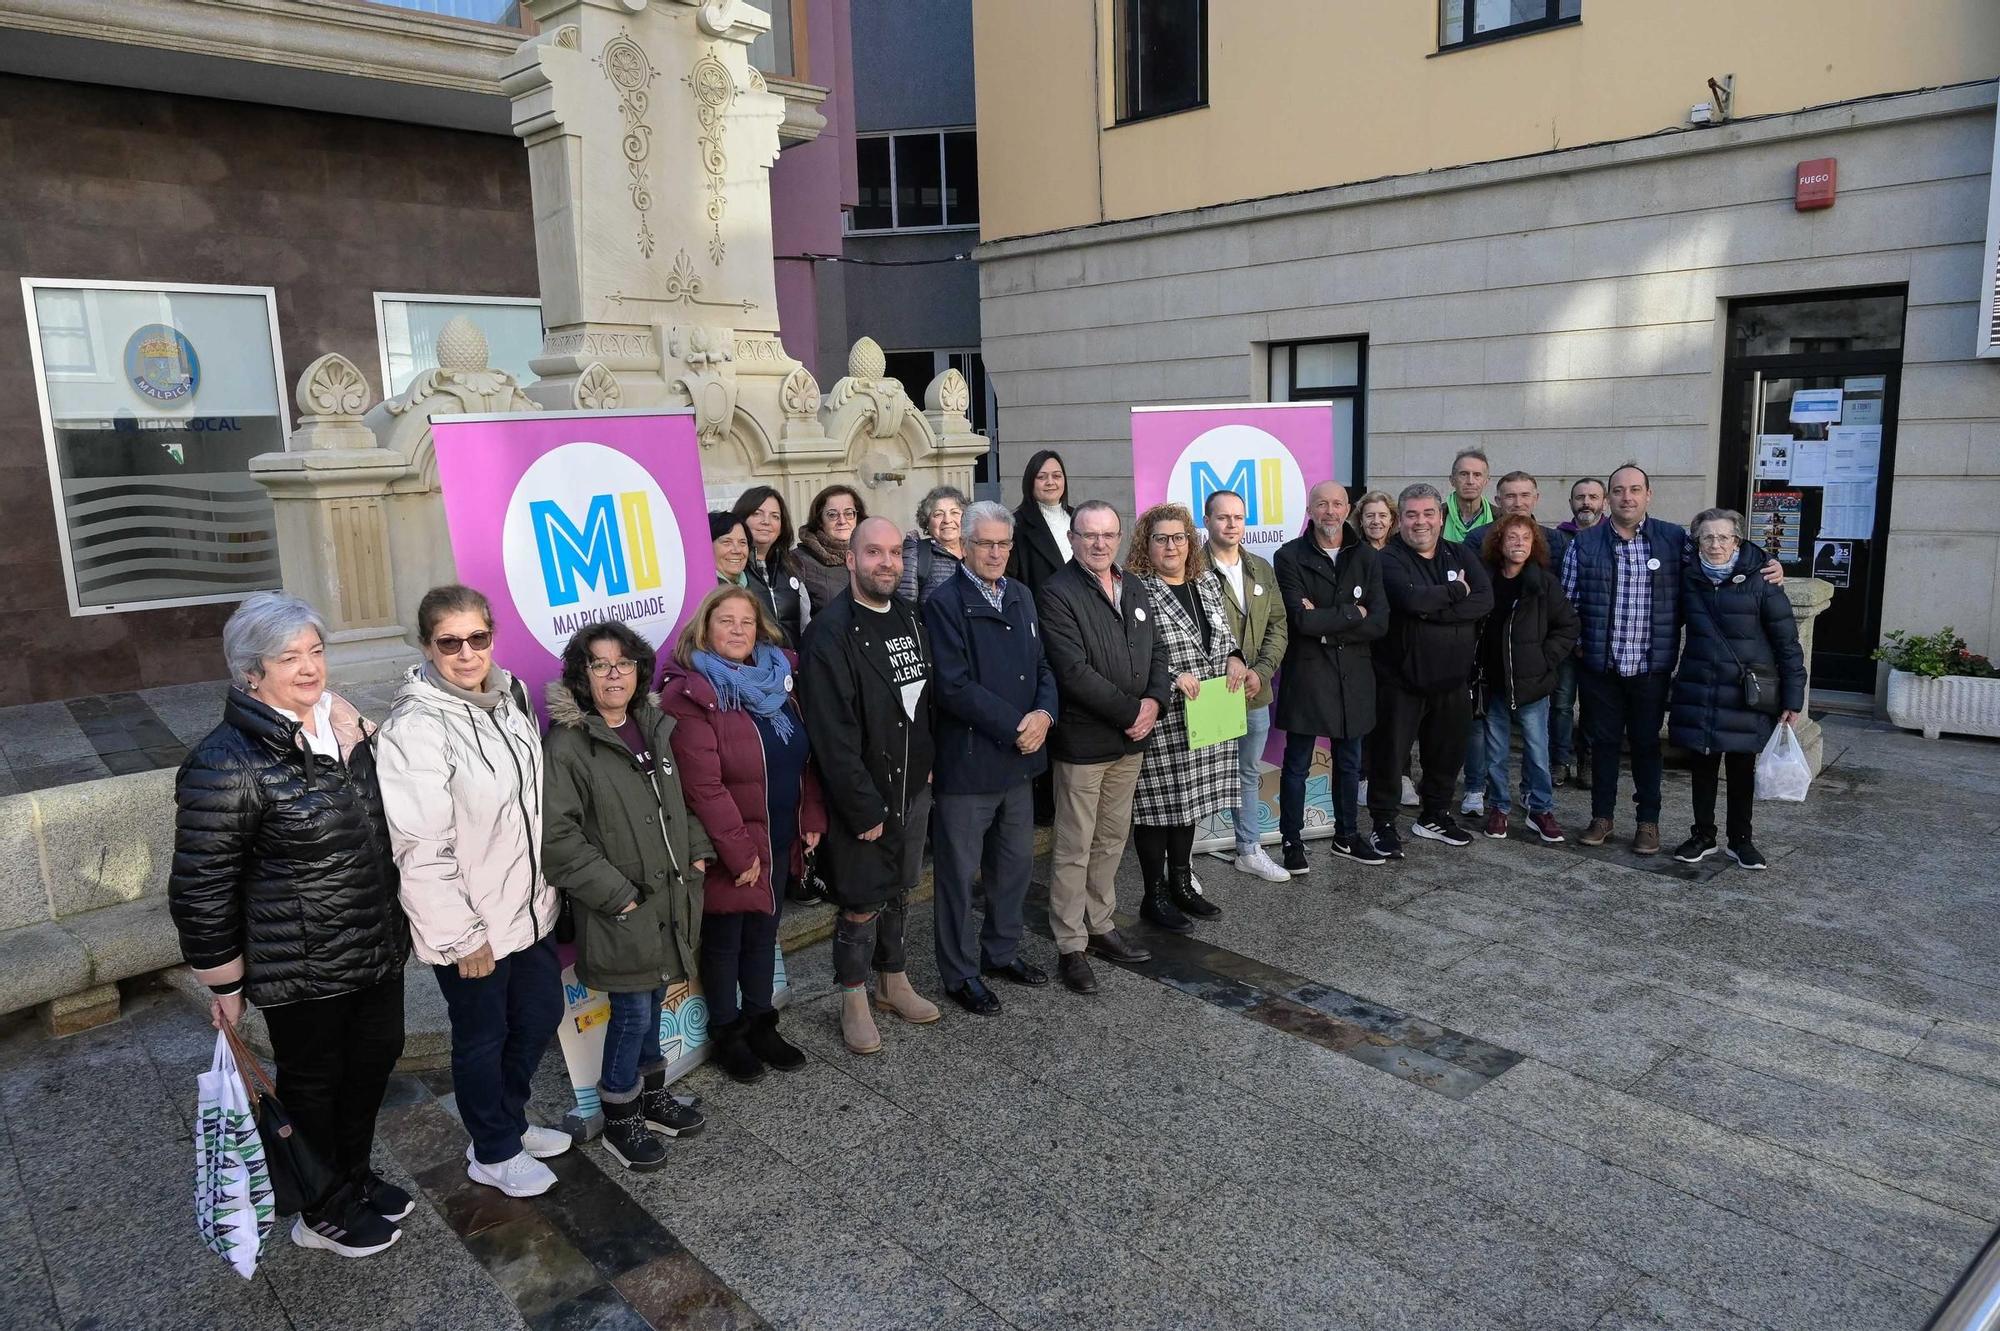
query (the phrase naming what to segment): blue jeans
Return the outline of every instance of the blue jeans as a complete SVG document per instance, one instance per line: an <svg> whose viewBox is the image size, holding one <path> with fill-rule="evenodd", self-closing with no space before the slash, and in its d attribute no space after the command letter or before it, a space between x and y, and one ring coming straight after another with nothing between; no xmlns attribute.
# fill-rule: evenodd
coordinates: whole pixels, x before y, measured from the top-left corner
<svg viewBox="0 0 2000 1331"><path fill-rule="evenodd" d="M599 1084L600 1098L607 1103L625 1103L637 1098L643 1077L665 1070L665 1062L660 1043L661 1011L667 993L664 986L648 991L610 993L610 1007Z"/></svg>
<svg viewBox="0 0 2000 1331"><path fill-rule="evenodd" d="M1552 764L1556 767L1571 766L1575 757L1574 739L1577 686L1575 661L1573 657L1564 660L1558 668L1556 687L1550 705L1549 738Z"/></svg>
<svg viewBox="0 0 2000 1331"><path fill-rule="evenodd" d="M551 934L522 951L498 959L491 974L473 980L461 977L455 964L432 967L450 1015L454 1091L459 1114L473 1140L476 1160L487 1165L499 1164L520 1154L532 1076L563 1018L565 1003L554 939Z"/></svg>
<svg viewBox="0 0 2000 1331"><path fill-rule="evenodd" d="M1487 780L1493 796L1489 807L1504 813L1511 811L1508 776L1511 724L1518 723L1522 736L1522 783L1528 812L1539 814L1553 811L1553 783L1549 760L1548 715L1550 703L1548 697L1515 709L1508 709L1500 699L1490 699L1483 723L1484 746L1491 757Z"/></svg>
<svg viewBox="0 0 2000 1331"><path fill-rule="evenodd" d="M1238 741L1237 763L1240 786L1239 805L1232 818L1237 855L1248 855L1261 843L1261 810L1262 758L1271 728L1271 710L1269 706L1248 708L1246 735Z"/></svg>
<svg viewBox="0 0 2000 1331"><path fill-rule="evenodd" d="M1310 734L1287 733L1280 787L1280 838L1287 845L1301 842L1307 781L1318 737ZM1334 773L1331 792L1337 835L1350 836L1357 834L1359 786L1362 760L1362 738L1352 737L1331 739Z"/></svg>

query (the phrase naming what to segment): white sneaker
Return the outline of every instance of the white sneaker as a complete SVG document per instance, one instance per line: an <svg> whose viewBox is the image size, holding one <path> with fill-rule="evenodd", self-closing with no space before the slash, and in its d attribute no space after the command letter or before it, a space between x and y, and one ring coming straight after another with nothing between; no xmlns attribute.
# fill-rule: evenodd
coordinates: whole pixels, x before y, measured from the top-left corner
<svg viewBox="0 0 2000 1331"><path fill-rule="evenodd" d="M524 1151L537 1159L552 1158L563 1154L571 1148L574 1139L568 1134L557 1130L531 1124L522 1134L521 1141Z"/></svg>
<svg viewBox="0 0 2000 1331"><path fill-rule="evenodd" d="M1246 855L1238 855L1233 862L1237 872L1253 875L1269 882L1289 882L1291 875L1283 868L1271 860L1261 844Z"/></svg>
<svg viewBox="0 0 2000 1331"><path fill-rule="evenodd" d="M1460 813L1466 816L1483 817L1485 813L1485 797L1483 793L1470 793L1465 796L1461 804Z"/></svg>
<svg viewBox="0 0 2000 1331"><path fill-rule="evenodd" d="M1402 781L1401 805L1405 807L1420 807L1421 801L1413 782L1409 777L1405 776Z"/></svg>
<svg viewBox="0 0 2000 1331"><path fill-rule="evenodd" d="M469 1146L467 1154L468 1163L467 1174L472 1181L495 1188L511 1197L528 1197L540 1195L550 1189L557 1180L553 1172L524 1150L508 1160L495 1165L488 1165L478 1161Z"/></svg>

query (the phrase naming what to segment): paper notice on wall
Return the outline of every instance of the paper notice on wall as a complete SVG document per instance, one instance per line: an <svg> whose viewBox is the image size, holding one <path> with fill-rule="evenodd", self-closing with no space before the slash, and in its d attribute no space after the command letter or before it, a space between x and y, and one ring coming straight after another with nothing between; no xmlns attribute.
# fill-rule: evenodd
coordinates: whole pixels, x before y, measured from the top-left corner
<svg viewBox="0 0 2000 1331"><path fill-rule="evenodd" d="M1880 425L1884 418L1884 401L1881 397L1863 398L1848 397L1843 404L1842 424L1850 426Z"/></svg>
<svg viewBox="0 0 2000 1331"><path fill-rule="evenodd" d="M1752 496L1751 537L1755 544L1781 563L1794 563L1799 560L1802 493L1795 491L1763 492Z"/></svg>
<svg viewBox="0 0 2000 1331"><path fill-rule="evenodd" d="M1880 426L1829 426L1827 444L1827 482L1860 481L1874 481L1878 475L1882 430Z"/></svg>
<svg viewBox="0 0 2000 1331"><path fill-rule="evenodd" d="M1819 486L1826 483L1828 470L1828 445L1820 441L1797 440L1792 449L1790 483L1795 486Z"/></svg>
<svg viewBox="0 0 2000 1331"><path fill-rule="evenodd" d="M1818 537L1830 540L1864 540L1872 538L1875 520L1876 481L1830 482L1825 488Z"/></svg>
<svg viewBox="0 0 2000 1331"><path fill-rule="evenodd" d="M1755 479L1789 481L1792 474L1792 452L1795 441L1791 435L1764 435L1758 437L1757 446Z"/></svg>
<svg viewBox="0 0 2000 1331"><path fill-rule="evenodd" d="M1853 557L1853 542L1849 540L1834 540L1820 539L1815 541L1811 576L1825 581L1836 588L1845 588L1851 585Z"/></svg>
<svg viewBox="0 0 2000 1331"><path fill-rule="evenodd" d="M1791 402L1789 420L1796 424L1835 424L1841 421L1844 389L1801 389L1794 392Z"/></svg>

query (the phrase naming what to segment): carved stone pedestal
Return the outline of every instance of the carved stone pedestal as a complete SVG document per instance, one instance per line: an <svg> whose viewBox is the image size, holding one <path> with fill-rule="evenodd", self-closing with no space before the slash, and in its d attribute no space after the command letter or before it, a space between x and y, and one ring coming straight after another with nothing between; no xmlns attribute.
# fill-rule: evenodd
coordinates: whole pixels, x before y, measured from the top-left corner
<svg viewBox="0 0 2000 1331"><path fill-rule="evenodd" d="M1787 578L1785 589L1794 611L1808 673L1805 708L1810 706L1811 682L1810 676L1813 651L1813 621L1830 606L1835 588L1830 583L1816 578L1794 579ZM1821 724L1802 707L1801 718L1795 727L1795 732L1813 773L1817 775L1823 766L1824 738Z"/></svg>

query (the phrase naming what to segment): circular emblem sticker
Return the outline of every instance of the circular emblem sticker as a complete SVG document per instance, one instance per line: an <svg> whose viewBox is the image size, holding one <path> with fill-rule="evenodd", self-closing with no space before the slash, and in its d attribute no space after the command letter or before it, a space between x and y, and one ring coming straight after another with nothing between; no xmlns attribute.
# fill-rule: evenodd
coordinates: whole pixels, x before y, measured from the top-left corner
<svg viewBox="0 0 2000 1331"><path fill-rule="evenodd" d="M685 591L683 542L674 513L653 475L627 454L594 442L575 442L551 450L526 469L508 502L502 526L503 562L510 598L531 635L553 655L559 655L576 629L601 620L622 621L656 647L666 644L682 608Z"/></svg>
<svg viewBox="0 0 2000 1331"><path fill-rule="evenodd" d="M1358 600L1363 597L1363 587L1357 584L1352 589L1352 595L1354 599Z"/></svg>
<svg viewBox="0 0 2000 1331"><path fill-rule="evenodd" d="M1252 583L1252 594L1255 596L1262 596L1264 592L1260 584Z"/></svg>
<svg viewBox="0 0 2000 1331"><path fill-rule="evenodd" d="M158 402L175 402L192 398L200 385L200 368L198 356L187 337L170 325L154 323L141 326L129 338L124 353L124 370L128 383L141 395Z"/></svg>
<svg viewBox="0 0 2000 1331"><path fill-rule="evenodd" d="M1648 558L1647 564L1647 568L1652 571L1656 571L1660 569L1661 565L1661 561L1656 557Z"/></svg>
<svg viewBox="0 0 2000 1331"><path fill-rule="evenodd" d="M1134 614L1137 621L1144 622L1147 618L1147 614L1144 608L1135 608Z"/></svg>

